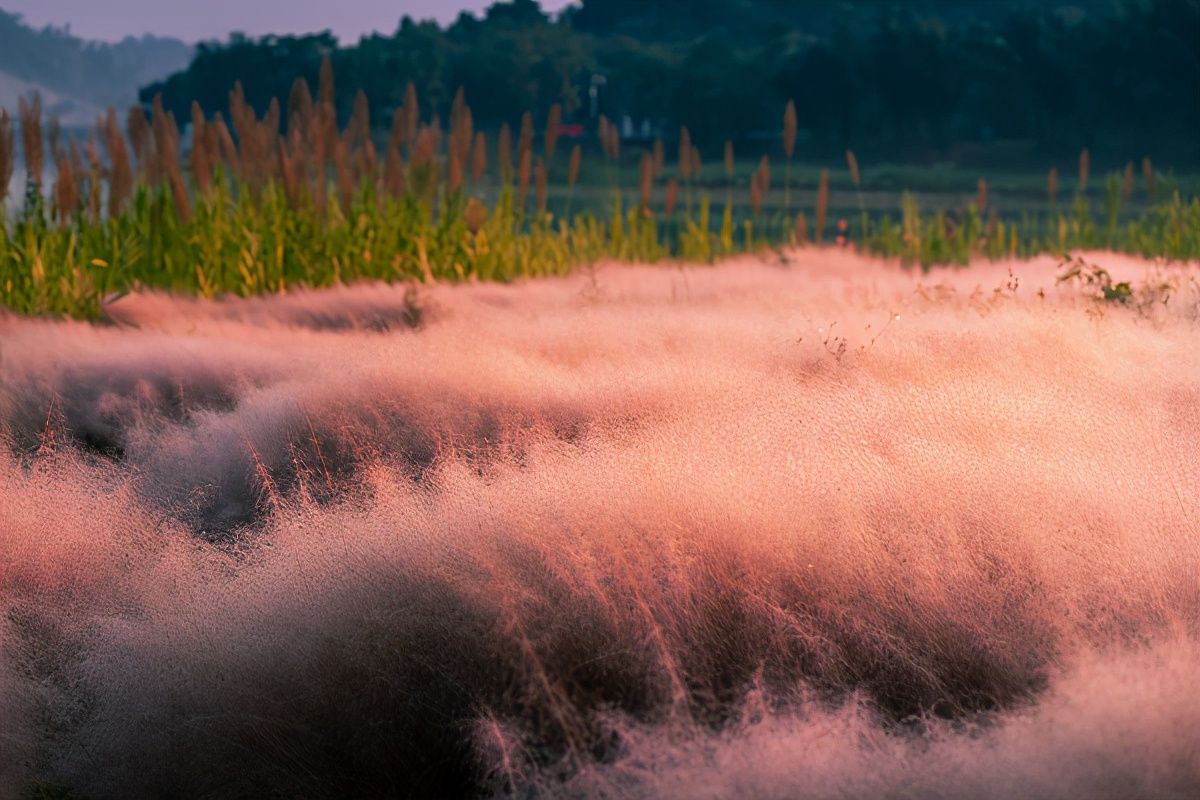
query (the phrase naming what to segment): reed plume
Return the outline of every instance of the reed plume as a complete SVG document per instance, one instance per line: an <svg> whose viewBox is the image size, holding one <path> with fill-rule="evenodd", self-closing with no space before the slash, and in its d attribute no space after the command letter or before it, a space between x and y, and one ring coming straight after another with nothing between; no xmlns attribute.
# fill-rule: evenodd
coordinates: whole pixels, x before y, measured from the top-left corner
<svg viewBox="0 0 1200 800"><path fill-rule="evenodd" d="M1132 197L1134 190L1134 165L1132 161L1128 161L1123 172L1122 187L1122 195L1126 200Z"/></svg>
<svg viewBox="0 0 1200 800"><path fill-rule="evenodd" d="M542 158L538 158L536 166L535 188L537 208L540 214L545 214L547 208L548 190L548 177L546 164Z"/></svg>
<svg viewBox="0 0 1200 800"><path fill-rule="evenodd" d="M828 170L822 170L820 174L815 215L815 241L820 245L827 222L830 198L829 193L829 175Z"/></svg>
<svg viewBox="0 0 1200 800"><path fill-rule="evenodd" d="M578 180L581 168L582 154L582 150L581 146L577 144L572 148L570 159L568 173L568 187L573 190Z"/></svg>
<svg viewBox="0 0 1200 800"><path fill-rule="evenodd" d="M335 90L334 75L332 63L330 56L326 55L322 60L319 72L318 87L318 101L323 105L333 107L335 100Z"/></svg>
<svg viewBox="0 0 1200 800"><path fill-rule="evenodd" d="M735 159L734 144L732 140L726 140L724 147L724 167L726 178L732 180L735 173Z"/></svg>
<svg viewBox="0 0 1200 800"><path fill-rule="evenodd" d="M988 203L988 184L985 178L979 178L978 183L977 194L975 203L977 211L982 214L987 209Z"/></svg>
<svg viewBox="0 0 1200 800"><path fill-rule="evenodd" d="M703 164L700 151L697 146L693 146L691 150L690 163L691 165L690 170L693 181L700 181L702 177Z"/></svg>
<svg viewBox="0 0 1200 800"><path fill-rule="evenodd" d="M522 116L517 145L517 156L519 161L524 158L525 154L531 152L534 133L533 120L532 113L527 111Z"/></svg>
<svg viewBox="0 0 1200 800"><path fill-rule="evenodd" d="M670 217L674 215L678 201L679 183L674 177L667 182L665 194L665 212L666 216Z"/></svg>
<svg viewBox="0 0 1200 800"><path fill-rule="evenodd" d="M420 112L418 95L414 84L410 82L406 86L404 99L402 108L403 112L403 124L404 144L411 160L411 151L415 143L420 123Z"/></svg>
<svg viewBox="0 0 1200 800"><path fill-rule="evenodd" d="M502 181L507 184L511 178L513 170L512 135L511 129L508 123L503 123L499 130L497 141L497 159Z"/></svg>
<svg viewBox="0 0 1200 800"><path fill-rule="evenodd" d="M519 207L523 210L525 209L532 169L532 152L528 149L523 149L520 153L519 157L518 176L518 201Z"/></svg>
<svg viewBox="0 0 1200 800"><path fill-rule="evenodd" d="M1059 188L1059 178L1057 168L1051 167L1048 172L1047 179L1047 196L1051 205L1056 205Z"/></svg>
<svg viewBox="0 0 1200 800"><path fill-rule="evenodd" d="M90 221L94 224L99 224L101 217L101 208L103 196L103 181L104 169L96 142L95 134L89 134L85 148L88 164L89 179L88 184L88 209ZM0 198L0 205L2 205L2 198Z"/></svg>
<svg viewBox="0 0 1200 800"><path fill-rule="evenodd" d="M1079 194L1086 193L1090 170L1090 154L1089 149L1085 147L1081 150L1079 158L1078 177L1077 190Z"/></svg>
<svg viewBox="0 0 1200 800"><path fill-rule="evenodd" d="M852 150L848 149L845 152L845 156L852 183L857 189L861 189L861 175L858 160L855 154Z"/></svg>
<svg viewBox="0 0 1200 800"><path fill-rule="evenodd" d="M475 134L473 146L471 169L471 180L474 185L478 185L487 171L487 138L485 133L481 131Z"/></svg>
<svg viewBox="0 0 1200 800"><path fill-rule="evenodd" d="M679 174L681 179L684 183L689 183L691 179L692 158L691 154L692 144L690 132L686 126L682 126L680 133L678 163Z"/></svg>
<svg viewBox="0 0 1200 800"><path fill-rule="evenodd" d="M15 166L14 137L11 120L7 111L0 107L0 210L1 212L5 203Z"/></svg>
<svg viewBox="0 0 1200 800"><path fill-rule="evenodd" d="M1149 156L1145 156L1142 161L1142 169L1144 185L1144 189L1147 197L1152 200L1155 198L1155 193L1156 174Z"/></svg>
<svg viewBox="0 0 1200 800"><path fill-rule="evenodd" d="M42 103L40 95L35 92L27 99L23 97L19 99L19 113L23 148L26 170L27 193L32 196L40 192L44 166L44 149L41 123L42 113Z"/></svg>
<svg viewBox="0 0 1200 800"><path fill-rule="evenodd" d="M193 102L191 108L193 137L190 158L190 165L193 181L198 192L205 195L210 191L212 183L213 167L209 145L210 137L209 128L201 107L197 102Z"/></svg>
<svg viewBox="0 0 1200 800"><path fill-rule="evenodd" d="M665 169L665 146L662 138L656 138L653 145L652 155L653 159L654 178L657 180L663 173Z"/></svg>
<svg viewBox="0 0 1200 800"><path fill-rule="evenodd" d="M120 127L115 109L110 108L101 125L100 137L104 144L109 166L108 214L111 219L119 214L133 193L135 179L128 148Z"/></svg>
<svg viewBox="0 0 1200 800"><path fill-rule="evenodd" d="M385 188L389 195L396 199L400 199L404 196L406 189L405 169L401 152L401 144L398 138L390 142L385 156L384 183Z"/></svg>
<svg viewBox="0 0 1200 800"><path fill-rule="evenodd" d="M639 173L640 207L643 213L649 212L652 194L654 167L653 156L648 153L644 153L641 159Z"/></svg>
<svg viewBox="0 0 1200 800"><path fill-rule="evenodd" d="M56 173L53 189L54 205L60 224L65 226L78 209L80 202L80 192L75 170L68 155L59 148L59 154L56 161Z"/></svg>

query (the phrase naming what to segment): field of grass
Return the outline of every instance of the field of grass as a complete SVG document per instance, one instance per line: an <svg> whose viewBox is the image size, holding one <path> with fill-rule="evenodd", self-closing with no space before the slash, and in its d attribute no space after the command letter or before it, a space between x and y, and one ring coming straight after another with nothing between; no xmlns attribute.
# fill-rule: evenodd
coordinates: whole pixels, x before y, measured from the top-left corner
<svg viewBox="0 0 1200 800"><path fill-rule="evenodd" d="M203 297L267 294L365 281L500 280L562 274L604 259L703 262L784 245L837 244L923 266L1099 248L1177 260L1200 259L1200 202L1193 179L1162 172L1147 160L1105 177L1091 176L1086 150L1072 176L1047 176L1038 190L1028 175L1000 175L996 187L952 171L920 173L887 165L861 170L851 152L837 170L791 163L796 131L784 121L780 156L746 164L728 146L722 158L705 161L684 130L671 157L661 142L633 149L622 144L616 127L601 119L595 155L560 137L557 108L542 126L526 114L516 134L475 132L466 100L456 100L446 131L437 118L424 118L412 92L385 139L370 130L366 97L340 129L325 88L315 101L300 82L284 106L276 103L261 119L234 91L227 117L206 118L196 110L186 143L175 120L158 106L149 114L134 108L123 122L110 112L86 142L69 141L45 122L35 101L23 105L19 126L0 113L0 306L21 313L100 319L105 302L132 290L154 288ZM25 193L9 192L19 142L26 179ZM920 196L902 188L925 188Z"/></svg>
<svg viewBox="0 0 1200 800"><path fill-rule="evenodd" d="M564 277L497 283L341 287L219 300L138 293L111 304L108 324L0 316L0 797L156 797L1191 798L1200 784L1200 702L1194 688L1200 653L1200 271L1098 251L1065 265L1049 257L922 272L847 252L807 248L674 268L603 263Z"/></svg>

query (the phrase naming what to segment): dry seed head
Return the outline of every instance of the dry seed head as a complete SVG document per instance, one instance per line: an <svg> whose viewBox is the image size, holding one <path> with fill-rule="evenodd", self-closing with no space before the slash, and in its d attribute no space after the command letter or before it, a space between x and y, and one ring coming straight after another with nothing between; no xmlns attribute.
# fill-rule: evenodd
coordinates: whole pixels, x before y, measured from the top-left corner
<svg viewBox="0 0 1200 800"><path fill-rule="evenodd" d="M537 206L539 213L545 213L547 207L548 179L546 165L540 157L537 162L536 171L536 188L535 186Z"/></svg>
<svg viewBox="0 0 1200 800"><path fill-rule="evenodd" d="M753 214L756 216L760 214L762 207L764 198L763 181L763 174L760 166L755 172L752 178L750 186L750 199Z"/></svg>
<svg viewBox="0 0 1200 800"><path fill-rule="evenodd" d="M1083 148L1080 154L1079 160L1078 181L1078 191L1082 193L1086 190L1088 182L1090 170L1090 153L1088 148Z"/></svg>
<svg viewBox="0 0 1200 800"><path fill-rule="evenodd" d="M1132 197L1134 189L1134 166L1132 161L1128 161L1124 171L1122 186L1122 196L1127 199Z"/></svg>
<svg viewBox="0 0 1200 800"><path fill-rule="evenodd" d="M732 179L735 172L735 158L734 145L732 140L726 140L724 147L724 167L727 178Z"/></svg>
<svg viewBox="0 0 1200 800"><path fill-rule="evenodd" d="M77 210L80 202L80 193L75 171L69 158L61 150L56 163L57 174L54 183L53 191L55 207L57 211L60 224L65 225Z"/></svg>
<svg viewBox="0 0 1200 800"><path fill-rule="evenodd" d="M400 199L406 193L406 181L403 161L401 156L400 145L399 141L393 141L389 144L385 159L384 182L386 190L393 198Z"/></svg>
<svg viewBox="0 0 1200 800"><path fill-rule="evenodd" d="M1153 199L1155 195L1155 181L1156 175L1150 158L1146 155L1142 161L1142 167L1144 187L1147 197Z"/></svg>
<svg viewBox="0 0 1200 800"><path fill-rule="evenodd" d="M533 127L533 117L531 112L525 112L522 116L520 130L518 140L518 157L523 158L525 154L531 150L534 132Z"/></svg>
<svg viewBox="0 0 1200 800"><path fill-rule="evenodd" d="M334 73L330 56L326 55L323 59L320 68L318 86L318 99L320 103L324 105L333 106L335 97Z"/></svg>
<svg viewBox="0 0 1200 800"><path fill-rule="evenodd" d="M1047 179L1047 197L1051 204L1056 203L1059 189L1059 178L1057 168L1051 167L1048 172Z"/></svg>
<svg viewBox="0 0 1200 800"><path fill-rule="evenodd" d="M521 206L524 207L527 196L531 178L532 162L532 155L530 149L521 150L518 172L518 196Z"/></svg>
<svg viewBox="0 0 1200 800"><path fill-rule="evenodd" d="M666 187L665 208L665 212L668 217L673 215L677 206L679 187L678 181L672 177L668 182Z"/></svg>
<svg viewBox="0 0 1200 800"><path fill-rule="evenodd" d="M856 188L861 188L861 176L858 161L855 154L851 149L846 149L845 154L848 168L852 182Z"/></svg>
<svg viewBox="0 0 1200 800"><path fill-rule="evenodd" d="M478 199L471 197L468 201L464 211L464 221L468 230L472 235L476 235L483 227L486 223L488 215L487 208Z"/></svg>
<svg viewBox="0 0 1200 800"><path fill-rule="evenodd" d="M802 245L807 244L809 236L808 231L808 222L805 214L802 211L798 213L796 220L794 238L796 245Z"/></svg>
<svg viewBox="0 0 1200 800"><path fill-rule="evenodd" d="M982 213L987 209L988 203L988 185L986 179L980 178L978 182L976 205L977 210Z"/></svg>
<svg viewBox="0 0 1200 800"><path fill-rule="evenodd" d="M35 92L28 100L23 97L19 99L19 113L21 125L22 142L27 174L26 181L31 186L40 186L44 167L44 154L41 124L42 108L40 95Z"/></svg>
<svg viewBox="0 0 1200 800"><path fill-rule="evenodd" d="M789 100L786 106L783 121L783 126L782 137L784 153L788 159L793 158L797 134L797 118L796 109L794 101Z"/></svg>
<svg viewBox="0 0 1200 800"><path fill-rule="evenodd" d="M190 166L193 179L198 191L205 194L210 189L212 181L212 166L208 145L208 133L207 124L202 110L198 102L193 102L191 107L192 125L192 147L190 155Z"/></svg>
<svg viewBox="0 0 1200 800"><path fill-rule="evenodd" d="M573 148L571 153L568 174L568 184L570 188L574 188L578 180L581 167L582 153L582 149L580 145L576 144Z"/></svg>
<svg viewBox="0 0 1200 800"><path fill-rule="evenodd" d="M648 210L650 206L653 183L653 173L654 167L652 154L644 153L640 163L639 183L640 195L640 203L643 211Z"/></svg>
<svg viewBox="0 0 1200 800"><path fill-rule="evenodd" d="M110 218L118 215L133 192L134 184L134 176L126 140L119 125L115 109L110 107L106 116L101 123L101 138L104 144L109 164L108 211Z"/></svg>
<svg viewBox="0 0 1200 800"><path fill-rule="evenodd" d="M420 113L418 95L413 83L409 82L406 86L404 102L402 107L404 116L404 145L411 150L415 143L420 123Z"/></svg>
<svg viewBox="0 0 1200 800"><path fill-rule="evenodd" d="M663 173L665 168L665 147L661 138L656 138L653 147L653 159L654 175L655 179L659 178Z"/></svg>
<svg viewBox="0 0 1200 800"><path fill-rule="evenodd" d="M554 103L551 107L548 115L544 143L544 148L545 158L548 163L552 162L556 149L557 142L560 134L562 115L562 106Z"/></svg>
<svg viewBox="0 0 1200 800"><path fill-rule="evenodd" d="M7 111L0 107L0 208L5 202L14 170L15 155L14 148L14 138L11 120Z"/></svg>
<svg viewBox="0 0 1200 800"><path fill-rule="evenodd" d="M760 177L762 194L764 199L769 194L771 185L771 172L769 156L763 155L760 161L758 172Z"/></svg>

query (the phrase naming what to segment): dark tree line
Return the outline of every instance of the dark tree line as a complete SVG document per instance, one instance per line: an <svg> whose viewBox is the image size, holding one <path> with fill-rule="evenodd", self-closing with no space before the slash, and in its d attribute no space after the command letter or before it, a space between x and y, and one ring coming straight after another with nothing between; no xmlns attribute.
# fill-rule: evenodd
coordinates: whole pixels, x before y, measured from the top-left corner
<svg viewBox="0 0 1200 800"><path fill-rule="evenodd" d="M963 143L1025 141L1033 152L1059 154L1087 146L1096 154L1123 159L1147 152L1182 165L1200 163L1200 0L1077 0L1069 5L1021 0L931 0L903 3L857 1L797 3L786 0L589 0L553 19L531 0L495 4L479 18L465 14L445 28L404 18L392 36L368 36L353 46L341 46L328 34L202 44L190 68L141 90L145 102L161 91L166 107L183 120L194 98L210 113L223 109L234 81L241 80L248 100L261 114L274 96L284 100L295 76L315 85L322 57L330 55L337 77L336 104L342 117L349 116L358 89L368 94L374 124L384 128L410 81L417 87L424 112L446 115L457 88L464 88L479 127L494 128L530 109L540 118L553 103L562 104L566 120L590 124L595 112L667 135L686 124L702 147L714 153L725 138L752 145L775 135L786 99L797 101L802 151L822 155L850 147L880 156L933 157Z"/></svg>

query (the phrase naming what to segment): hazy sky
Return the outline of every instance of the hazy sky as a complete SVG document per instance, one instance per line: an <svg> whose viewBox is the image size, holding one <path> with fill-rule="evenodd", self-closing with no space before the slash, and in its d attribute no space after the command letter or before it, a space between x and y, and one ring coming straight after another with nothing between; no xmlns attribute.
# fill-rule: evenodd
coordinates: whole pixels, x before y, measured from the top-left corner
<svg viewBox="0 0 1200 800"><path fill-rule="evenodd" d="M252 35L271 33L299 33L330 29L344 42L353 41L369 31L393 32L402 16L408 14L419 19L436 18L444 22L451 20L462 10L478 11L492 4L489 0L0 0L0 9L18 13L35 26L69 24L75 35L90 39L117 40L129 34L149 33L173 36L190 41L226 37L230 31L239 30ZM548 10L558 10L567 5L569 0L542 0L542 6Z"/></svg>

